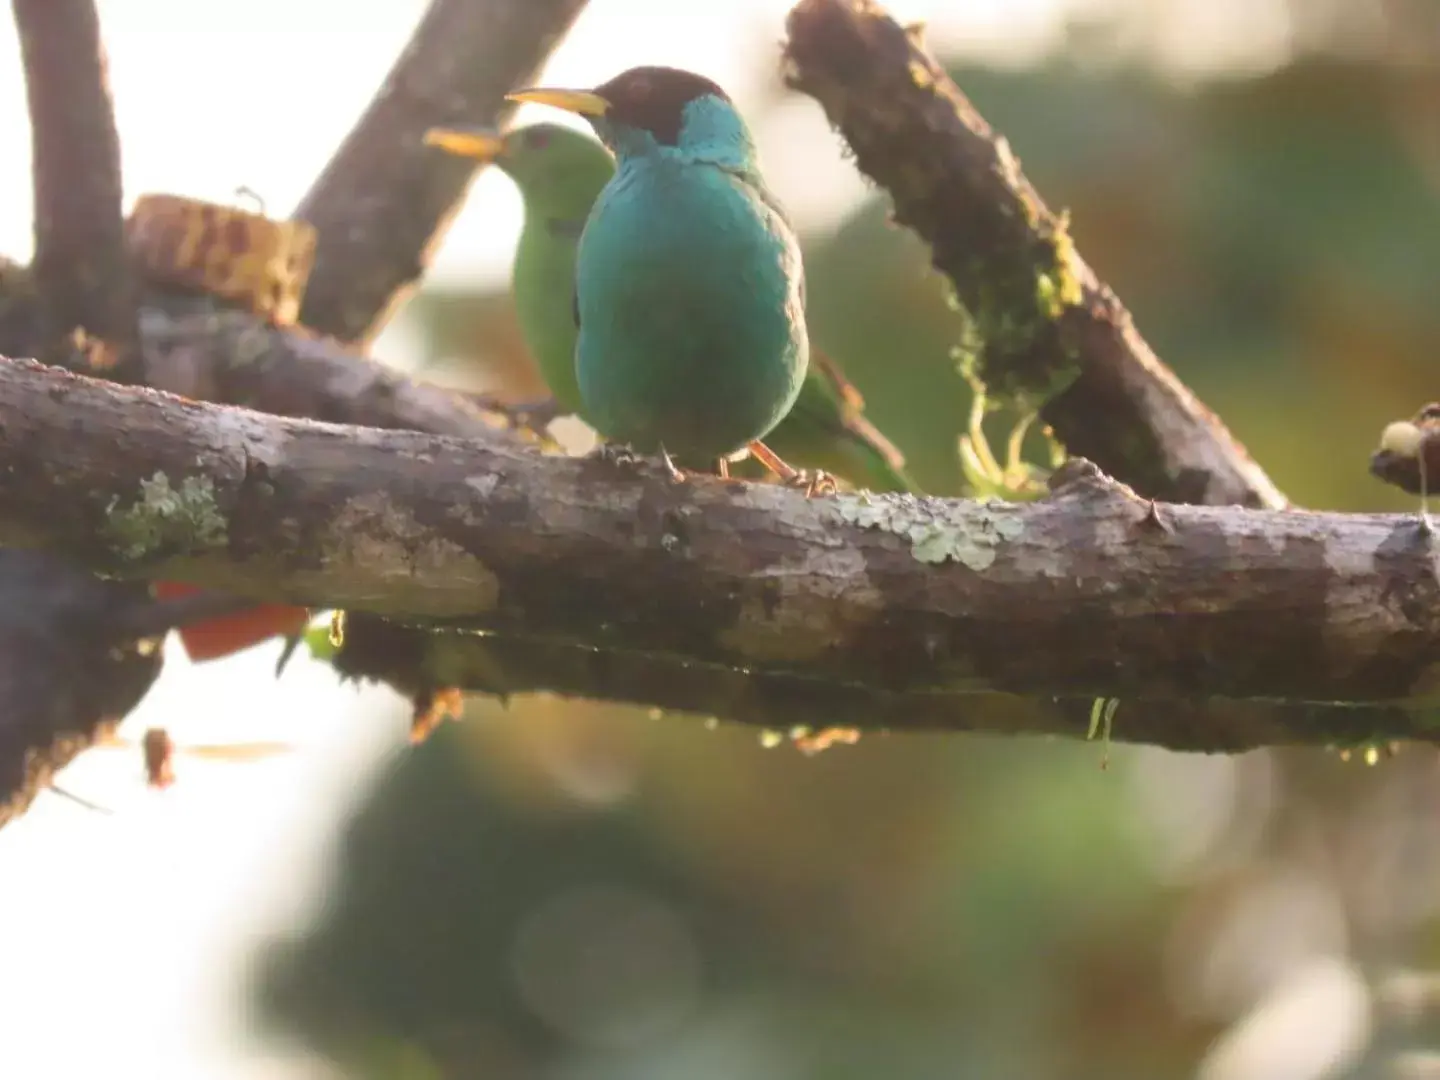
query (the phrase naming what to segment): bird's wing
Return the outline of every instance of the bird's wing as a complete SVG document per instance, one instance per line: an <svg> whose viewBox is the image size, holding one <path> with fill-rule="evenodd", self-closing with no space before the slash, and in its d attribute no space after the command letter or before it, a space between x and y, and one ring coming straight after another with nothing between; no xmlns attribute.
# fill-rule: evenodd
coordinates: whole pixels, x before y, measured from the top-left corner
<svg viewBox="0 0 1440 1080"><path fill-rule="evenodd" d="M793 231L787 212L778 197L771 191L757 171L743 169L723 164L715 164L716 168L756 195L759 199L785 226ZM807 295L803 261L800 265L799 292L802 312L805 310Z"/></svg>

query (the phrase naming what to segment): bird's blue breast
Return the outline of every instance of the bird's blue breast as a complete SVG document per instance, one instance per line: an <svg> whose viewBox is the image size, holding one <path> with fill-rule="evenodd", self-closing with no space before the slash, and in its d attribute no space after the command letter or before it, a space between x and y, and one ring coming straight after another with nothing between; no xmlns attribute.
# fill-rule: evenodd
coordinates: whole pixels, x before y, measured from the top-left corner
<svg viewBox="0 0 1440 1080"><path fill-rule="evenodd" d="M768 433L791 408L803 380L809 352L803 310L803 272L796 238L776 208L743 178L716 166L659 153L625 162L598 199L582 236L577 265L577 304L580 326L575 369L587 416L603 436L651 453L658 445L695 463L732 453Z"/></svg>

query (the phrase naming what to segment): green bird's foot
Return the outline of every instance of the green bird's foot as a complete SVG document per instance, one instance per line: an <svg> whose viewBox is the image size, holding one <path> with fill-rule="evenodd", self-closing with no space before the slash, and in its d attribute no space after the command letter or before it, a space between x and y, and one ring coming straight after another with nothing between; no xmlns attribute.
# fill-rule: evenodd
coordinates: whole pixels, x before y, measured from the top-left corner
<svg viewBox="0 0 1440 1080"><path fill-rule="evenodd" d="M527 430L543 437L546 433L550 424L561 416L567 414L553 397L531 402L514 403L500 400L497 396L487 393L476 393L469 396L478 407L505 416L514 427Z"/></svg>

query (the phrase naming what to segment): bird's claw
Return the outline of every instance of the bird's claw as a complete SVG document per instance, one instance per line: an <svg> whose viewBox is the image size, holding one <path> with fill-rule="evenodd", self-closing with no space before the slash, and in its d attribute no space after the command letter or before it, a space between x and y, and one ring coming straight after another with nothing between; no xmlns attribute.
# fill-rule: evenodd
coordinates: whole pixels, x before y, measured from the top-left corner
<svg viewBox="0 0 1440 1080"><path fill-rule="evenodd" d="M807 498L821 495L835 494L839 488L833 476L823 470L800 470L783 481L785 486L803 490Z"/></svg>
<svg viewBox="0 0 1440 1080"><path fill-rule="evenodd" d="M629 445L601 441L595 448L589 456L617 468L628 469L634 469L641 459Z"/></svg>

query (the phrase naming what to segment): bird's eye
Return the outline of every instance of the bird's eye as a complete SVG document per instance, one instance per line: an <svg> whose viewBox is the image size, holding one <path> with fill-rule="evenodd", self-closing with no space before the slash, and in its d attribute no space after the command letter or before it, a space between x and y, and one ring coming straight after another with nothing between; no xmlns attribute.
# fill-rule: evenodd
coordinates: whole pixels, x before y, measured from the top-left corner
<svg viewBox="0 0 1440 1080"><path fill-rule="evenodd" d="M526 140L528 146L532 149L543 149L549 141L549 133L542 130L532 130L527 133Z"/></svg>

